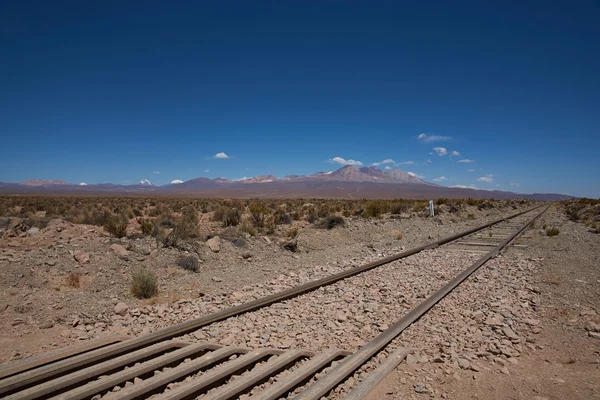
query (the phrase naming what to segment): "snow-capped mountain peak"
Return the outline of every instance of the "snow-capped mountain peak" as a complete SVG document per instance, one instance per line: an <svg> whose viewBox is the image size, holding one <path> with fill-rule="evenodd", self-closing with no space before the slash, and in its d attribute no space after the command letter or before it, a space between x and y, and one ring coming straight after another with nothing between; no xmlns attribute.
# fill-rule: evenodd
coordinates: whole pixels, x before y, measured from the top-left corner
<svg viewBox="0 0 600 400"><path fill-rule="evenodd" d="M152 186L152 184L149 180L145 179L143 179L138 183L141 185L145 185Z"/></svg>
<svg viewBox="0 0 600 400"><path fill-rule="evenodd" d="M173 185L177 184L181 184L185 182L184 181L176 179L172 181L169 183Z"/></svg>

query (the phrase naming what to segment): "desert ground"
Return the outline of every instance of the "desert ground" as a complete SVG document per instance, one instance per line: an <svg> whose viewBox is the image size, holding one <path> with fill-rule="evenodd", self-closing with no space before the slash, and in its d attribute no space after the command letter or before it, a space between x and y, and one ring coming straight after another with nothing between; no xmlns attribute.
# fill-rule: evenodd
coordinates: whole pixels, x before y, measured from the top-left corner
<svg viewBox="0 0 600 400"><path fill-rule="evenodd" d="M268 204L236 201L154 200L15 198L4 197L0 215L0 358L5 363L110 334L136 336L269 294L355 266L524 210L540 203L514 200L438 201L436 217L429 217L424 201L397 202L298 200ZM401 345L416 350L371 394L372 398L496 398L579 399L600 398L600 291L598 203L555 202L547 213L517 240L519 246L511 247L483 267L392 343L388 352ZM475 260L478 255L441 248L427 251L277 305L220 322L184 336L186 340L253 346L302 347L318 350L336 347L354 351ZM131 288L140 270L157 278L157 292L145 298ZM356 383L350 379L335 390L330 397L342 397ZM359 373L358 378L374 368L384 357L384 353Z"/></svg>

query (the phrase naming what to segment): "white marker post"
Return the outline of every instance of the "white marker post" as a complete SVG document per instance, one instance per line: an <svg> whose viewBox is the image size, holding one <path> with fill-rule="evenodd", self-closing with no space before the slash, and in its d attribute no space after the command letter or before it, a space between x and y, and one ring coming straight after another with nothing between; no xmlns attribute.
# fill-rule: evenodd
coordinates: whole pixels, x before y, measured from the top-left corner
<svg viewBox="0 0 600 400"><path fill-rule="evenodd" d="M434 204L432 200L430 200L429 203L430 216L433 217L434 217L435 214L434 209Z"/></svg>

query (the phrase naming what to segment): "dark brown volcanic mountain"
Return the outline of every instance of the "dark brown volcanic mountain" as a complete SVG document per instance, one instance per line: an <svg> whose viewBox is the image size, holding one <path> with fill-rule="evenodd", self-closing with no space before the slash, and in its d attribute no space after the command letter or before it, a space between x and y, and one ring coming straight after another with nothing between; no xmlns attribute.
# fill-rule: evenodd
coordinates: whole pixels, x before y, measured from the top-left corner
<svg viewBox="0 0 600 400"><path fill-rule="evenodd" d="M377 198L387 199L392 198L414 198L429 199L442 197L453 198L530 198L550 201L568 199L572 196L553 194L518 194L510 192L481 190L445 187L426 182L411 174L399 169L381 170L375 167L357 168L353 166L345 166L335 171L317 173L311 176L293 175L280 179L272 175L259 176L239 181L235 181L223 178L210 179L202 177L189 180L185 182L158 187L148 183L125 186L110 184L73 185L62 181L30 181L22 183L0 183L0 193L11 194L127 195L201 197L246 197L269 198L340 198L344 199Z"/></svg>

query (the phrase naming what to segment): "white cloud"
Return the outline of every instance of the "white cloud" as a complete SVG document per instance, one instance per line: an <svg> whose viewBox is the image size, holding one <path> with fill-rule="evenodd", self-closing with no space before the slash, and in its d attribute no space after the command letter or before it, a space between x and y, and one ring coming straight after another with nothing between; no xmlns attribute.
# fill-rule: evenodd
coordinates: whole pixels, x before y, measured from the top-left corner
<svg viewBox="0 0 600 400"><path fill-rule="evenodd" d="M416 177L420 179L424 179L425 177L426 176L416 174L413 172L408 172L406 173L410 175L411 176Z"/></svg>
<svg viewBox="0 0 600 400"><path fill-rule="evenodd" d="M441 176L433 179L431 180L437 182L441 181L444 181L448 179L448 178L445 177L445 176Z"/></svg>
<svg viewBox="0 0 600 400"><path fill-rule="evenodd" d="M213 158L220 159L228 159L229 157L226 153L222 152L219 152L213 156Z"/></svg>
<svg viewBox="0 0 600 400"><path fill-rule="evenodd" d="M428 143L440 141L447 141L452 139L452 138L448 136L432 135L428 135L424 133L422 133L417 136L417 139L425 143Z"/></svg>
<svg viewBox="0 0 600 400"><path fill-rule="evenodd" d="M432 163L431 159L427 159L426 163Z"/></svg>
<svg viewBox="0 0 600 400"><path fill-rule="evenodd" d="M205 169L204 172L207 173L211 171L209 169Z"/></svg>
<svg viewBox="0 0 600 400"><path fill-rule="evenodd" d="M378 166L384 164L393 164L396 162L392 159L386 159L380 162L375 162L371 165L375 166Z"/></svg>
<svg viewBox="0 0 600 400"><path fill-rule="evenodd" d="M389 166L387 166L383 169L388 170L390 170L393 169Z"/></svg>
<svg viewBox="0 0 600 400"><path fill-rule="evenodd" d="M471 172L471 173L476 171L474 170L476 169L468 169L467 172Z"/></svg>
<svg viewBox="0 0 600 400"><path fill-rule="evenodd" d="M478 189L478 187L476 185L472 184L470 185L457 185L451 186L449 187L455 188L472 189Z"/></svg>
<svg viewBox="0 0 600 400"><path fill-rule="evenodd" d="M236 179L231 179L234 181L245 181L251 179L252 179L252 177L248 177L244 176L244 177Z"/></svg>
<svg viewBox="0 0 600 400"><path fill-rule="evenodd" d="M411 165L415 164L415 162L413 161L408 160L410 161L406 161L398 163L400 165Z"/></svg>
<svg viewBox="0 0 600 400"><path fill-rule="evenodd" d="M447 154L448 154L448 152L446 148L442 147L434 147L433 149L438 155L439 156L443 156Z"/></svg>
<svg viewBox="0 0 600 400"><path fill-rule="evenodd" d="M474 162L474 160L468 159L462 159L457 162L462 163L470 163Z"/></svg>
<svg viewBox="0 0 600 400"><path fill-rule="evenodd" d="M461 154L457 151L452 151L451 154L451 156L458 156Z"/></svg>
<svg viewBox="0 0 600 400"><path fill-rule="evenodd" d="M347 160L343 158L339 157L335 157L333 158L328 160L328 162L333 163L337 163L341 165L343 165L362 166L363 164L362 162L355 160L349 159Z"/></svg>
<svg viewBox="0 0 600 400"><path fill-rule="evenodd" d="M493 174L489 174L482 177L480 177L476 180L481 182L492 183L493 181Z"/></svg>
<svg viewBox="0 0 600 400"><path fill-rule="evenodd" d="M184 183L184 181L176 179L172 181L171 180L170 184L179 184Z"/></svg>
<svg viewBox="0 0 600 400"><path fill-rule="evenodd" d="M152 174L160 174L160 172L158 171L153 171Z"/></svg>
<svg viewBox="0 0 600 400"><path fill-rule="evenodd" d="M510 182L510 186L513 187L519 187L520 185L520 183L514 182Z"/></svg>

